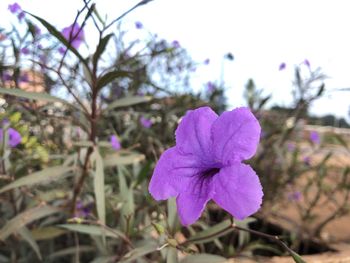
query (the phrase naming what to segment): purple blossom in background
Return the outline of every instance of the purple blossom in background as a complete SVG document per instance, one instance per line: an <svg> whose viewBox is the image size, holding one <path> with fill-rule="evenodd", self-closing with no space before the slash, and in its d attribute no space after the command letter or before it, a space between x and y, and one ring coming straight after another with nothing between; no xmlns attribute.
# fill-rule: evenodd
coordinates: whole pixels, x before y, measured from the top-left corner
<svg viewBox="0 0 350 263"><path fill-rule="evenodd" d="M286 63L281 63L279 66L279 71L281 71L285 69L286 67Z"/></svg>
<svg viewBox="0 0 350 263"><path fill-rule="evenodd" d="M16 130L12 128L10 128L7 130L8 136L8 142L11 147L15 147L19 144L21 143L22 138L19 132ZM3 130L4 129L0 128L0 139L2 142L3 138Z"/></svg>
<svg viewBox="0 0 350 263"><path fill-rule="evenodd" d="M307 66L310 67L310 63L308 59L306 59L302 62Z"/></svg>
<svg viewBox="0 0 350 263"><path fill-rule="evenodd" d="M6 72L2 74L2 80L5 81L11 81L12 80L12 76L8 73L6 73Z"/></svg>
<svg viewBox="0 0 350 263"><path fill-rule="evenodd" d="M31 52L30 51L27 47L25 47L21 49L21 53L25 55L27 55Z"/></svg>
<svg viewBox="0 0 350 263"><path fill-rule="evenodd" d="M82 28L80 27L78 23L76 23L72 25L63 29L61 33L69 43L70 41L73 48L77 49L83 41L84 39L84 32Z"/></svg>
<svg viewBox="0 0 350 263"><path fill-rule="evenodd" d="M152 122L151 120L146 118L142 116L140 118L140 122L143 127L146 128L150 128L152 126Z"/></svg>
<svg viewBox="0 0 350 263"><path fill-rule="evenodd" d="M215 86L212 82L209 81L207 84L207 91L210 93L214 92L216 87Z"/></svg>
<svg viewBox="0 0 350 263"><path fill-rule="evenodd" d="M34 30L37 35L40 35L41 34L41 30L38 26L34 25Z"/></svg>
<svg viewBox="0 0 350 263"><path fill-rule="evenodd" d="M302 197L302 195L300 191L294 191L296 192L289 193L288 196L288 200L293 201L300 201Z"/></svg>
<svg viewBox="0 0 350 263"><path fill-rule="evenodd" d="M172 42L172 46L175 48L180 48L180 44L179 41L175 40Z"/></svg>
<svg viewBox="0 0 350 263"><path fill-rule="evenodd" d="M17 12L22 10L20 5L17 3L12 4L8 5L8 8L12 14L18 13Z"/></svg>
<svg viewBox="0 0 350 263"><path fill-rule="evenodd" d="M316 131L311 131L310 134L310 140L315 144L320 144L320 137L318 132Z"/></svg>
<svg viewBox="0 0 350 263"><path fill-rule="evenodd" d="M176 196L177 208L180 220L183 225L189 225L195 222L200 216L209 200L213 199L217 204L236 218L241 220L256 212L260 207L263 195L262 188L258 177L253 169L241 161L249 159L255 154L259 141L261 128L257 120L248 108L238 108L232 111L227 111L219 116L209 107L203 107L188 111L180 123L175 133L176 145L165 151L161 156L154 170L149 187L150 194L157 200L163 200Z"/></svg>
<svg viewBox="0 0 350 263"><path fill-rule="evenodd" d="M59 53L63 55L66 51L66 48L62 47L59 47L58 50Z"/></svg>
<svg viewBox="0 0 350 263"><path fill-rule="evenodd" d="M18 16L17 16L19 20L21 20L25 17L25 13L23 11L19 13Z"/></svg>
<svg viewBox="0 0 350 263"><path fill-rule="evenodd" d="M117 151L121 149L121 145L117 136L116 135L112 135L110 138L110 143L113 149Z"/></svg>
<svg viewBox="0 0 350 263"><path fill-rule="evenodd" d="M87 205L85 205L80 201L78 201L76 205L75 217L84 218L86 218L90 216L92 211L93 205L91 203Z"/></svg>
<svg viewBox="0 0 350 263"><path fill-rule="evenodd" d="M25 83L29 82L29 78L27 73L22 74L19 78L20 83L21 82L25 82Z"/></svg>
<svg viewBox="0 0 350 263"><path fill-rule="evenodd" d="M311 160L309 156L307 156L303 158L303 161L306 166L310 166L311 165L310 161L311 163Z"/></svg>
<svg viewBox="0 0 350 263"><path fill-rule="evenodd" d="M207 65L211 64L210 63L210 59L208 57L205 61L204 59L204 64Z"/></svg>
<svg viewBox="0 0 350 263"><path fill-rule="evenodd" d="M143 24L141 22L137 21L136 23L135 21L135 27L138 29L142 29L143 28Z"/></svg>

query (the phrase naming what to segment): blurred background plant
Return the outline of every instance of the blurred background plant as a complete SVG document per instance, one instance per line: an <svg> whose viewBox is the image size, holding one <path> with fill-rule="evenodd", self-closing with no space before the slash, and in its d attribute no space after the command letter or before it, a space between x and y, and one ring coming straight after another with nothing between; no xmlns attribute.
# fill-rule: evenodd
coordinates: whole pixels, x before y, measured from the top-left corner
<svg viewBox="0 0 350 263"><path fill-rule="evenodd" d="M285 250L270 240L253 235L255 229L279 236L298 253L307 254L331 250L330 239L323 231L330 222L348 214L349 180L349 167L332 162L333 155L348 154L349 132L328 130L306 124L321 124L322 119L312 118L307 113L311 103L325 94L324 75L320 69L313 70L307 60L295 67L295 78L293 91L294 105L289 108L278 106L266 107L272 96L257 88L252 79L247 82L245 94L247 104L259 119L263 130L259 151L250 162L259 176L264 188L264 201L262 210L252 217L234 224L252 231L236 231L228 215L214 204L210 204L201 220L186 229L178 223L174 200L159 204L152 200L147 189L154 165L163 151L174 144L174 131L186 110L209 104L218 114L227 109L226 86L222 79L204 83L201 91L194 93L190 78L197 67L204 67L209 61L195 62L177 40L170 42L149 33L146 39L129 40L128 36L130 29L124 29L121 19L126 13L112 22L102 19L95 4L84 1L82 7L66 28L58 30L46 20L24 12L16 3L8 7L21 23L9 29L1 28L0 50L1 119L0 234L0 262L163 262L220 262L229 258L283 255ZM85 26L93 23L98 37L97 47L91 47L85 41ZM141 22L136 22L134 30L145 30ZM148 3L144 0L130 10ZM281 223L282 217L293 224ZM223 59L233 59L232 53ZM327 205L329 210L319 213Z"/></svg>

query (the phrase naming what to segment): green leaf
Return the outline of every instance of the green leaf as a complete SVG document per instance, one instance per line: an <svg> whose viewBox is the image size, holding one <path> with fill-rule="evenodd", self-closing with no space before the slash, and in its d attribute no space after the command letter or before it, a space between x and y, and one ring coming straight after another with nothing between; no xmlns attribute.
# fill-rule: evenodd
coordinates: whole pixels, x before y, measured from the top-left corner
<svg viewBox="0 0 350 263"><path fill-rule="evenodd" d="M290 253L293 259L296 263L305 263L307 262L303 260L300 255L299 255L295 252L294 251L290 251Z"/></svg>
<svg viewBox="0 0 350 263"><path fill-rule="evenodd" d="M131 97L127 97L119 99L109 104L109 106L103 111L106 112L107 112L116 108L125 107L131 106L134 105L151 101L152 97L148 96L142 96L144 97L137 96L133 96Z"/></svg>
<svg viewBox="0 0 350 263"><path fill-rule="evenodd" d="M0 93L29 99L46 101L49 102L59 102L80 110L79 108L60 98L56 97L44 92L30 92L15 88L7 89L9 88L0 88Z"/></svg>
<svg viewBox="0 0 350 263"><path fill-rule="evenodd" d="M113 35L112 33L105 36L105 37L101 39L99 43L93 56L93 62L94 68L97 68L98 61L105 49L110 39Z"/></svg>
<svg viewBox="0 0 350 263"><path fill-rule="evenodd" d="M87 67L85 68L89 68L87 61L83 58L77 50L71 45L69 43L61 33L53 26L45 20L41 18L30 13L27 13L37 19L50 33L52 35L63 44L78 57L78 59Z"/></svg>
<svg viewBox="0 0 350 263"><path fill-rule="evenodd" d="M54 227L48 226L50 227L46 227L35 229L34 228L31 232L33 238L38 241L42 240L46 240L48 239L50 240L62 235L63 234L67 233L67 231L56 227Z"/></svg>
<svg viewBox="0 0 350 263"><path fill-rule="evenodd" d="M231 224L231 221L232 220L228 219L214 226L208 228L202 231L197 233L189 238L186 242L193 243L205 243L210 242L222 236L227 234L232 231L233 231L233 228L230 228Z"/></svg>
<svg viewBox="0 0 350 263"><path fill-rule="evenodd" d="M123 257L121 261L118 261L118 263L124 263L131 262L141 257L157 250L157 245L155 244L147 244L147 245L140 247L134 249L130 251Z"/></svg>
<svg viewBox="0 0 350 263"><path fill-rule="evenodd" d="M91 253L96 251L96 248L92 246L80 245L79 247L73 246L75 247L71 247L64 249L60 250L51 254L50 253L49 259L52 260L56 258L62 257L78 253L87 253L91 252Z"/></svg>
<svg viewBox="0 0 350 263"><path fill-rule="evenodd" d="M34 221L47 216L61 211L60 209L55 207L49 206L41 206L30 209L29 209L19 214L6 223L2 229L0 229L0 240L4 240L8 238L12 233L16 232L22 227Z"/></svg>
<svg viewBox="0 0 350 263"><path fill-rule="evenodd" d="M104 226L106 222L106 217L105 196L105 189L104 166L102 158L100 154L96 148L95 150L91 157L95 162L94 181L94 190L96 202L96 206L98 217L100 221Z"/></svg>
<svg viewBox="0 0 350 263"><path fill-rule="evenodd" d="M42 260L42 258L39 247L37 243L34 239L31 233L27 228L27 227L24 226L17 231L17 232L32 248L36 254L39 259Z"/></svg>
<svg viewBox="0 0 350 263"><path fill-rule="evenodd" d="M124 234L118 230L114 229L111 229L96 225L76 224L61 224L63 225L58 225L58 227L66 229L72 231L95 236L105 236L117 239L123 238L124 239L126 238Z"/></svg>
<svg viewBox="0 0 350 263"><path fill-rule="evenodd" d="M173 234L175 234L175 229L177 221L177 216L176 199L174 198L169 198L167 202L168 214L168 219L167 217L168 224L170 228L170 232Z"/></svg>
<svg viewBox="0 0 350 263"><path fill-rule="evenodd" d="M229 261L225 258L220 256L210 254L206 254L202 253L204 254L197 254L188 256L184 258L181 262L182 263L225 263Z"/></svg>
<svg viewBox="0 0 350 263"><path fill-rule="evenodd" d="M102 76L97 80L97 88L100 89L101 89L110 83L117 78L126 77L130 77L131 75L129 72L120 70L117 70L109 72Z"/></svg>
<svg viewBox="0 0 350 263"><path fill-rule="evenodd" d="M73 175L73 173L69 173L73 170L73 167L60 166L57 166L53 167L47 168L41 171L32 173L32 174L22 177L0 189L0 193L16 188L24 186L27 186L35 184L45 184L49 183L58 179L65 178L65 177Z"/></svg>
<svg viewBox="0 0 350 263"><path fill-rule="evenodd" d="M168 247L167 250L167 255L166 262L169 263L178 263L178 260L177 249L173 247Z"/></svg>
<svg viewBox="0 0 350 263"><path fill-rule="evenodd" d="M127 154L123 153L116 153L108 155L104 158L104 166L106 167L110 167L124 165L129 165L131 164L140 162L144 160L145 158L145 156L141 154L133 152L128 152Z"/></svg>
<svg viewBox="0 0 350 263"><path fill-rule="evenodd" d="M71 143L74 145L72 146L81 147L92 147L94 145L92 141L79 141Z"/></svg>

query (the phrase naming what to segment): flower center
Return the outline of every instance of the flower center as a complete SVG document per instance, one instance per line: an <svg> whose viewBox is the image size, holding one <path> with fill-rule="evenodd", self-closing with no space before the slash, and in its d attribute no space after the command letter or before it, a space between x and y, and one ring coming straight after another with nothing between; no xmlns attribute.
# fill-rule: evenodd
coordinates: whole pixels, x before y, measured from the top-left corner
<svg viewBox="0 0 350 263"><path fill-rule="evenodd" d="M202 177L207 178L208 178L212 177L220 171L220 168L210 168L206 170L202 173Z"/></svg>

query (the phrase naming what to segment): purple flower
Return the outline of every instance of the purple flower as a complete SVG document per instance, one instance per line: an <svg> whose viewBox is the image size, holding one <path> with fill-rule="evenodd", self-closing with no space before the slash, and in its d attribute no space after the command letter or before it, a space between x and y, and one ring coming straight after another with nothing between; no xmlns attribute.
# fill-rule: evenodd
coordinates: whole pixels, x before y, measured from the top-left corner
<svg viewBox="0 0 350 263"><path fill-rule="evenodd" d="M310 67L310 63L308 59L306 59L302 62L308 67Z"/></svg>
<svg viewBox="0 0 350 263"><path fill-rule="evenodd" d="M19 20L21 20L25 17L25 13L23 11L19 13L18 16L17 16Z"/></svg>
<svg viewBox="0 0 350 263"><path fill-rule="evenodd" d="M61 33L63 33L62 34L68 42L71 42L71 45L76 49L78 48L84 39L84 32L82 28L80 27L78 23L76 23L72 25L63 29Z"/></svg>
<svg viewBox="0 0 350 263"><path fill-rule="evenodd" d="M12 128L10 128L7 130L8 134L8 142L11 147L15 147L19 144L21 143L22 138L19 132L16 130ZM2 142L3 138L3 129L0 128L0 139Z"/></svg>
<svg viewBox="0 0 350 263"><path fill-rule="evenodd" d="M210 93L214 92L215 88L216 88L214 84L213 83L209 81L207 84L207 91Z"/></svg>
<svg viewBox="0 0 350 263"><path fill-rule="evenodd" d="M320 144L320 137L318 132L316 131L311 131L310 134L310 140L315 144Z"/></svg>
<svg viewBox="0 0 350 263"><path fill-rule="evenodd" d="M62 47L59 47L58 50L59 53L63 55L66 51L66 48Z"/></svg>
<svg viewBox="0 0 350 263"><path fill-rule="evenodd" d="M75 217L84 218L86 218L90 216L91 215L92 207L93 207L92 203L85 205L80 201L78 201L76 205Z"/></svg>
<svg viewBox="0 0 350 263"><path fill-rule="evenodd" d="M2 74L2 80L5 81L11 81L12 80L12 76L8 73L6 73L6 72Z"/></svg>
<svg viewBox="0 0 350 263"><path fill-rule="evenodd" d="M288 196L288 200L293 201L300 201L302 197L302 195L300 191L294 191L296 192L289 193Z"/></svg>
<svg viewBox="0 0 350 263"><path fill-rule="evenodd" d="M211 64L210 63L210 59L208 57L205 61L204 59L204 64L207 65Z"/></svg>
<svg viewBox="0 0 350 263"><path fill-rule="evenodd" d="M117 151L121 149L121 145L117 136L116 135L112 135L110 138L110 143L113 149Z"/></svg>
<svg viewBox="0 0 350 263"><path fill-rule="evenodd" d="M180 48L180 44L179 41L175 40L172 42L172 46L175 48Z"/></svg>
<svg viewBox="0 0 350 263"><path fill-rule="evenodd" d="M145 128L150 128L152 126L152 122L151 120L146 118L142 116L141 115L140 121L141 125Z"/></svg>
<svg viewBox="0 0 350 263"><path fill-rule="evenodd" d="M34 28L35 34L40 35L41 34L41 30L38 26L34 25Z"/></svg>
<svg viewBox="0 0 350 263"><path fill-rule="evenodd" d="M312 164L310 162L311 160L309 156L307 156L303 158L303 161L306 166L310 166Z"/></svg>
<svg viewBox="0 0 350 263"><path fill-rule="evenodd" d="M30 51L27 47L25 47L21 49L21 53L25 55L27 55L31 52Z"/></svg>
<svg viewBox="0 0 350 263"><path fill-rule="evenodd" d="M257 175L249 165L242 163L243 160L249 159L255 154L259 141L261 128L257 120L248 108L238 108L232 111L227 111L219 116L208 107L202 107L195 110L188 111L179 125L175 133L176 139L176 145L163 153L154 170L149 187L150 194L157 200L164 200L175 196L180 220L183 225L190 225L198 219L203 211L207 202L212 199L220 206L236 218L241 220L256 212L260 207L263 195L262 188Z"/></svg>
<svg viewBox="0 0 350 263"><path fill-rule="evenodd" d="M143 24L141 22L137 21L136 23L135 21L135 27L138 29L142 29L143 28Z"/></svg>
<svg viewBox="0 0 350 263"><path fill-rule="evenodd" d="M286 67L286 62L285 64L284 62L279 65L279 70L281 71L285 69Z"/></svg>
<svg viewBox="0 0 350 263"><path fill-rule="evenodd" d="M8 8L12 14L18 13L17 12L22 10L20 5L17 3L12 4L8 5Z"/></svg>
<svg viewBox="0 0 350 263"><path fill-rule="evenodd" d="M19 78L19 81L22 82L23 82L27 83L29 80L28 74L26 73L22 74Z"/></svg>

